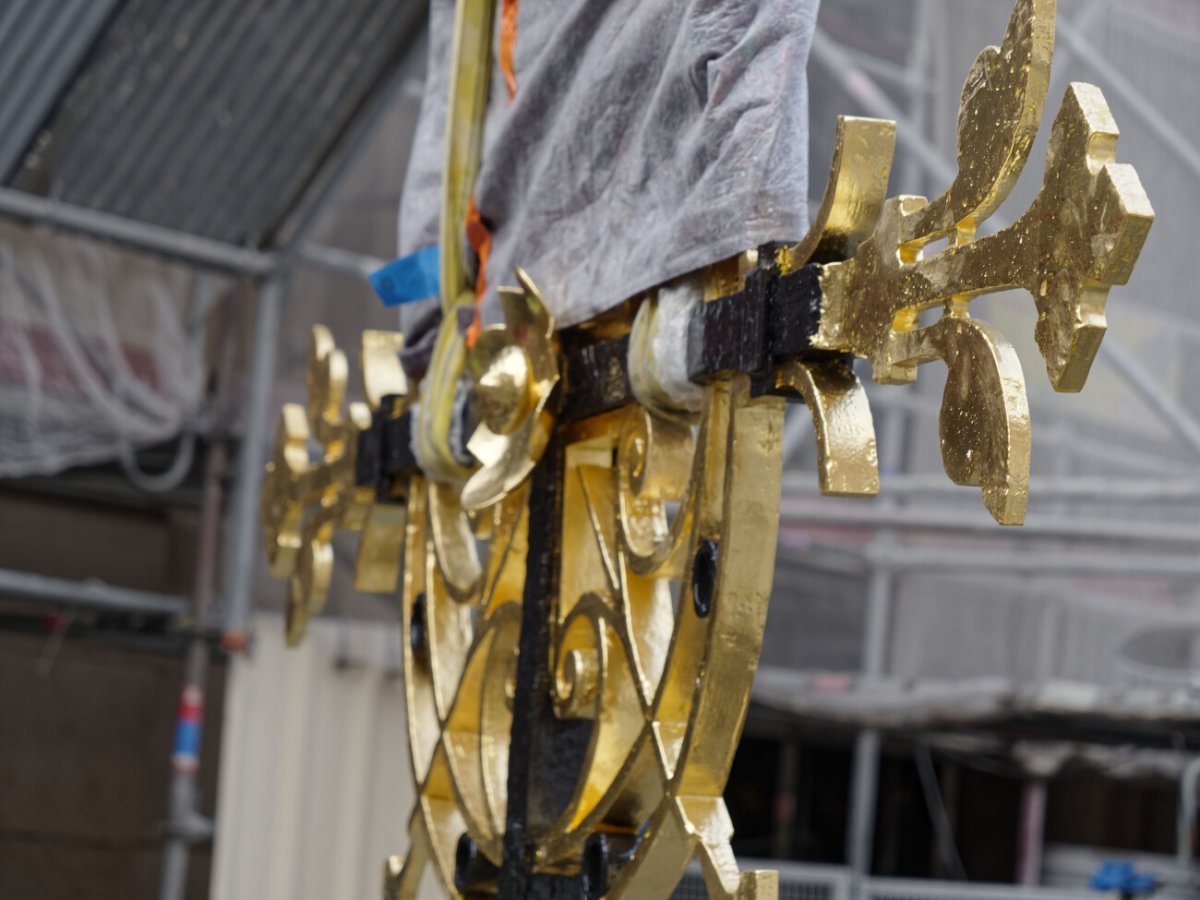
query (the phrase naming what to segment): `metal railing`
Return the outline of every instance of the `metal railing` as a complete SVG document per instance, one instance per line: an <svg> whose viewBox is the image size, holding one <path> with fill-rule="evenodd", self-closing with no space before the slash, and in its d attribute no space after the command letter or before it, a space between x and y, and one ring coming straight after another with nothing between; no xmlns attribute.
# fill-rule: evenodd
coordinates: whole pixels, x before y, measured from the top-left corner
<svg viewBox="0 0 1200 900"><path fill-rule="evenodd" d="M942 882L926 880L867 879L862 900L1092 900L1104 896L1092 891L1073 891L1058 889L1031 888L1012 885L975 885L957 882Z"/></svg>
<svg viewBox="0 0 1200 900"><path fill-rule="evenodd" d="M776 861L755 861L747 860L740 863L743 870L764 869L776 869L780 872L779 900L851 900L849 871L842 867L832 866L793 864ZM693 864L672 896L672 900L707 900L708 894L699 867Z"/></svg>
<svg viewBox="0 0 1200 900"><path fill-rule="evenodd" d="M981 884L927 880L870 878L864 879L858 897L853 893L850 871L842 867L783 863L778 861L742 861L742 869L776 869L780 872L779 900L1095 900L1102 896L1093 891L1025 887L1013 885ZM709 896L698 868L693 865L672 896L672 900L705 900Z"/></svg>

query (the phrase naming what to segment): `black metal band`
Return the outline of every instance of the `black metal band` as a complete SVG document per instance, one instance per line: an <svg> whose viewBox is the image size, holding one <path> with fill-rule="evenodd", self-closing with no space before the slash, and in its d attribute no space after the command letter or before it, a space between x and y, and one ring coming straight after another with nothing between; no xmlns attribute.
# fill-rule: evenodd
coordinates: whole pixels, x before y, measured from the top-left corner
<svg viewBox="0 0 1200 900"><path fill-rule="evenodd" d="M561 720L554 712L551 694L551 625L560 576L565 444L559 427L533 473L530 495L528 541L510 747L505 828L498 896L504 900L554 900L581 897L579 877L535 873L537 841L567 807L584 764L592 726L590 720Z"/></svg>
<svg viewBox="0 0 1200 900"><path fill-rule="evenodd" d="M812 265L784 275L778 268L774 244L760 248L761 265L749 274L741 291L697 306L689 323L687 357L689 379L703 385L720 375L739 372L753 376L755 394L773 393L772 372L787 358L824 359L839 355L814 349L812 342L819 328L821 311L820 266ZM577 422L622 407L633 400L627 365L629 337L592 340L584 332L564 333L562 401L559 422ZM396 488L418 469L411 447L411 415L391 416L392 400L388 397L374 416L370 429L360 435L356 465L357 484L373 486L380 502L403 501ZM472 433L468 423L464 423L463 435Z"/></svg>
<svg viewBox="0 0 1200 900"><path fill-rule="evenodd" d="M823 357L831 354L813 349L812 341L819 329L821 306L820 269L812 264L790 274L781 274L768 247L759 254L769 260L747 276L743 290L698 306L689 324L688 375L693 382L703 384L722 374L739 372L755 376L767 376L783 359L795 357Z"/></svg>
<svg viewBox="0 0 1200 900"><path fill-rule="evenodd" d="M406 484L409 476L419 469L411 447L411 415L407 413L397 417L390 413L399 398L385 397L373 415L370 429L359 433L355 463L355 482L359 487L373 487L378 502L406 502L407 498L397 491Z"/></svg>
<svg viewBox="0 0 1200 900"><path fill-rule="evenodd" d="M627 366L629 338L624 337L564 346L564 376L565 386L562 422L577 422L624 406L632 400L632 395Z"/></svg>

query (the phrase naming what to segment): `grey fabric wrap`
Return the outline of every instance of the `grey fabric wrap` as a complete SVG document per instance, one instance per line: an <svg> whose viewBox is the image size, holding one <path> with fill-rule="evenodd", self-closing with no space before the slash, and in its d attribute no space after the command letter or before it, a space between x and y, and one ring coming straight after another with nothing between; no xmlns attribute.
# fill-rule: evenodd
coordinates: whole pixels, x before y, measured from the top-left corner
<svg viewBox="0 0 1200 900"><path fill-rule="evenodd" d="M807 221L807 59L819 0L520 0L514 66L518 91L511 103L499 67L494 67L475 201L493 236L484 303L484 321L500 320L494 286L513 282L512 267L522 265L540 286L561 327L582 322L647 289L770 240L799 240ZM400 214L399 252L402 256L437 241L454 0L432 0L429 72Z"/></svg>

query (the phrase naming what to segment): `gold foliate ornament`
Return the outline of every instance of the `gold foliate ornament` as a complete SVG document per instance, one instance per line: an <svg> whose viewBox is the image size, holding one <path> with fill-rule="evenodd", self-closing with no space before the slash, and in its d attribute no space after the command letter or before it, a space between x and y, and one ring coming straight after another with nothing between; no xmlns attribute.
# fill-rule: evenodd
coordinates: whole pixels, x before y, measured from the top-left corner
<svg viewBox="0 0 1200 900"><path fill-rule="evenodd" d="M944 468L956 483L981 486L987 508L1001 525L1021 524L1028 500L1030 424L1022 367L1011 345L994 327L970 316L970 301L984 294L1022 287L1034 296L1038 311L1036 336L1052 386L1060 392L1082 389L1106 327L1104 308L1110 287L1127 282L1153 221L1153 211L1133 167L1115 163L1118 130L1100 90L1088 84L1071 84L1051 133L1043 189L1018 222L982 238L976 232L1008 195L1025 165L1042 115L1054 40L1055 0L1019 0L1002 47L985 49L979 56L964 87L958 133L959 174L948 192L931 202L915 196L881 201L895 143L891 129L850 119L840 123L838 152L818 223L832 232L781 254L785 267L803 264L819 244L858 234L874 212L881 209L873 230L847 261L822 266L822 310L814 346L868 359L876 382L911 383L921 363L942 359L949 371L940 424ZM943 315L929 327L919 325L920 313L940 307ZM950 247L926 256L926 246L947 237Z"/></svg>
<svg viewBox="0 0 1200 900"><path fill-rule="evenodd" d="M375 487L355 484L355 460L359 435L371 426L372 412L386 402L394 405L389 414L400 414L409 387L395 353L403 345L400 334L368 330L363 337L363 383L370 404L354 402L343 412L348 376L348 364L325 325L313 326L307 375L308 405L284 404L272 460L267 464L259 515L266 535L269 567L273 576L288 579L287 642L293 646L302 640L309 618L323 610L328 594L333 565L332 537L337 530L361 531L355 574L355 588L369 592L390 592L397 585L404 526L404 505L375 502ZM313 443L320 447L314 459L309 449Z"/></svg>
<svg viewBox="0 0 1200 900"><path fill-rule="evenodd" d="M498 291L507 323L484 330L468 354L468 364L474 376L475 395L482 420L466 446L481 467L468 478L460 497L465 510L481 510L498 502L529 476L545 449L555 418L547 406L560 377L554 336L554 323L536 286L522 269L516 272L521 288L500 287Z"/></svg>

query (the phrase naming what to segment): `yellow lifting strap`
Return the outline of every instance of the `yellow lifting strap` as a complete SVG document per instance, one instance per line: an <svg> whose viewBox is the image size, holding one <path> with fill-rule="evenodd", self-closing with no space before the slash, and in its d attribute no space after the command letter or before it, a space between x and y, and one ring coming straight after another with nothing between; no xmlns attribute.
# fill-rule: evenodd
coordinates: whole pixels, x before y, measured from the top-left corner
<svg viewBox="0 0 1200 900"><path fill-rule="evenodd" d="M457 461L449 443L456 391L465 363L465 341L458 324L460 308L472 308L476 298L465 257L464 232L482 154L482 137L489 93L496 0L459 0L456 6L445 147L440 238L440 300L443 314L428 373L424 376L414 437L417 455L428 475L440 481L461 482L471 471Z"/></svg>

